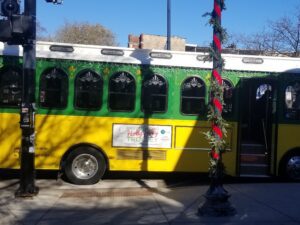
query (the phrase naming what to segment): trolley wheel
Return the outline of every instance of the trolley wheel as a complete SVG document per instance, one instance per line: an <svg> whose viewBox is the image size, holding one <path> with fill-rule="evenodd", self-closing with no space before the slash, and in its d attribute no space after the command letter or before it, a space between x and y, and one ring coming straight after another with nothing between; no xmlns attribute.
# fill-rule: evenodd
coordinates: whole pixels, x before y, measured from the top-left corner
<svg viewBox="0 0 300 225"><path fill-rule="evenodd" d="M284 175L288 178L292 180L299 181L300 181L300 155L299 153L297 154L298 153L290 155L285 159L284 168Z"/></svg>
<svg viewBox="0 0 300 225"><path fill-rule="evenodd" d="M102 153L98 150L92 147L88 146L80 146L71 151L66 158L64 169L64 173L69 182L80 185L85 185L94 184L98 182L103 176L106 170L107 166L106 161Z"/></svg>

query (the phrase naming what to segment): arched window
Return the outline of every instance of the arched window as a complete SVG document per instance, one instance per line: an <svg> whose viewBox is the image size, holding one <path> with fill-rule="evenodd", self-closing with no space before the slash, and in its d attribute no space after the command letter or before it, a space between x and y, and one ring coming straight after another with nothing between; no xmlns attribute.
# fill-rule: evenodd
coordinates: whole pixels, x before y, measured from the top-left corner
<svg viewBox="0 0 300 225"><path fill-rule="evenodd" d="M109 109L112 111L133 111L135 106L135 98L136 86L135 81L132 75L127 72L123 71L113 74L109 81Z"/></svg>
<svg viewBox="0 0 300 225"><path fill-rule="evenodd" d="M224 86L223 98L225 105L223 107L223 114L228 115L232 113L233 111L233 92L234 88L232 83L229 80L223 79L223 88Z"/></svg>
<svg viewBox="0 0 300 225"><path fill-rule="evenodd" d="M286 118L290 119L294 119L299 120L300 118L300 83L296 82L293 82L286 86L285 91L285 109L286 113L285 114Z"/></svg>
<svg viewBox="0 0 300 225"><path fill-rule="evenodd" d="M41 107L50 108L64 108L67 106L68 88L68 77L66 73L62 70L58 68L50 68L43 72L42 76L41 74L40 85L39 101Z"/></svg>
<svg viewBox="0 0 300 225"><path fill-rule="evenodd" d="M164 77L161 76L157 74L154 74L148 77L147 77L143 80L142 87L142 94L141 103L142 111L151 113L156 112L166 112L167 108L167 83Z"/></svg>
<svg viewBox="0 0 300 225"><path fill-rule="evenodd" d="M79 109L95 110L99 110L101 108L102 102L103 85L103 81L100 75L99 76L96 72L89 70L84 70L77 74L75 80L75 107Z"/></svg>
<svg viewBox="0 0 300 225"><path fill-rule="evenodd" d="M13 67L5 67L0 70L0 107L17 107L20 105L22 94L22 77L21 70L17 68Z"/></svg>
<svg viewBox="0 0 300 225"><path fill-rule="evenodd" d="M181 112L184 114L192 115L196 115L203 114L205 111L205 96L206 90L204 81L198 77L193 76L188 78L182 83L181 88Z"/></svg>

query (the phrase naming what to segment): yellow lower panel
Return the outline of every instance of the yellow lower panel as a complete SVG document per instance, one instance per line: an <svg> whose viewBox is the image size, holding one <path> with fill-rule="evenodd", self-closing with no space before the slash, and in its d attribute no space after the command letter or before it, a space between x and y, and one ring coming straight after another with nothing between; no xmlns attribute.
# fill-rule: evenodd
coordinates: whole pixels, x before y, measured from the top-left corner
<svg viewBox="0 0 300 225"><path fill-rule="evenodd" d="M207 130L210 125L206 122L175 120L118 118L82 116L43 115L36 115L36 145L35 153L36 157L35 162L37 169L59 169L62 158L66 151L76 144L87 143L97 146L103 151L109 161L109 169L117 171L164 171L207 172L209 165L208 150L209 146L205 140L202 131ZM155 147L156 142L150 147L144 146L140 147L112 146L121 142L113 142L113 124L126 124L141 125L150 124L157 127L164 127L160 131L171 131L169 138L162 148ZM1 168L18 168L19 164L19 160L17 152L20 146L20 138L21 132L19 126L19 116L11 114L0 114L1 126L0 142L2 151L0 158ZM224 155L224 161L228 174L235 175L236 157L236 124L232 124L227 139L231 150ZM151 129L148 134L156 136ZM137 132L130 135L140 135Z"/></svg>
<svg viewBox="0 0 300 225"><path fill-rule="evenodd" d="M175 149L188 149L209 150L210 146L207 139L206 138L205 133L206 133L211 130L211 126L207 126L201 125L203 126L175 126ZM227 149L231 150L232 146L232 127L227 128L227 135L225 138Z"/></svg>
<svg viewBox="0 0 300 225"><path fill-rule="evenodd" d="M278 131L277 150L277 168L279 168L279 165L280 161L286 152L292 149L300 147L300 140L299 136L300 132L300 125L298 124L282 124L278 125Z"/></svg>
<svg viewBox="0 0 300 225"><path fill-rule="evenodd" d="M104 150L109 158L114 156L113 152L111 149L111 118L104 118L85 116L64 116L62 115L58 116L36 115L36 167L43 169L58 169L62 158L66 151L75 145L83 143L93 144Z"/></svg>
<svg viewBox="0 0 300 225"><path fill-rule="evenodd" d="M208 151L194 150L178 150L172 149L167 151L167 160L110 160L110 169L113 171L142 171L171 172L175 171L182 172L208 172L209 164L209 158ZM236 164L234 163L236 159L236 155L231 152L228 152L223 155L226 170L226 174L233 176L235 176Z"/></svg>
<svg viewBox="0 0 300 225"><path fill-rule="evenodd" d="M0 113L0 164L0 168L12 168L14 169L19 168L20 165L19 154L21 142L21 131L19 121L20 121L19 116L18 114L6 113Z"/></svg>

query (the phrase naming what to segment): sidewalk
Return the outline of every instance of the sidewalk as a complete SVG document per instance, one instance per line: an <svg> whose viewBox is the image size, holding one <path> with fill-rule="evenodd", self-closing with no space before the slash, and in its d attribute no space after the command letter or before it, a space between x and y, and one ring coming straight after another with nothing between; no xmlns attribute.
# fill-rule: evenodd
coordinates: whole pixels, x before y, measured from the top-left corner
<svg viewBox="0 0 300 225"><path fill-rule="evenodd" d="M204 203L203 195L209 187L204 184L189 185L177 187L168 187L164 185L162 180L144 180L140 181L128 180L108 180L102 181L98 184L89 186L75 186L59 180L37 180L37 185L40 189L39 194L32 199L16 199L13 194L18 187L18 180L12 179L0 181L0 225L7 225L36 225L77 225L81 224L88 225L105 224L126 225L145 224L178 225L201 224L215 225L219 224L226 225L242 224L247 225L253 224L258 225L300 225L300 183L237 183L223 185L231 195L230 201L237 211L236 216L215 218L207 217L198 217L197 212L198 205Z"/></svg>

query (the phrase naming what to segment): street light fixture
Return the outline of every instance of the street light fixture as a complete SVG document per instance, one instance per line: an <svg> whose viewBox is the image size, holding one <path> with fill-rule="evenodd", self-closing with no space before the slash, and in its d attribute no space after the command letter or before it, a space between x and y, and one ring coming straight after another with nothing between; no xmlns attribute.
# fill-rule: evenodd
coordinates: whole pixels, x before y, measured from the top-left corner
<svg viewBox="0 0 300 225"><path fill-rule="evenodd" d="M11 17L14 14L19 14L20 12L20 1L18 0L1 0L1 16L7 17Z"/></svg>

